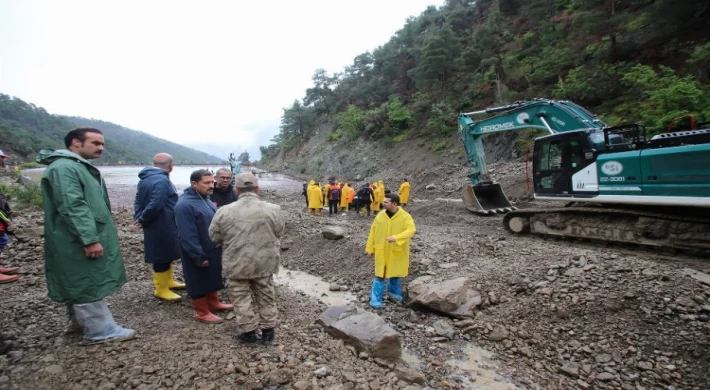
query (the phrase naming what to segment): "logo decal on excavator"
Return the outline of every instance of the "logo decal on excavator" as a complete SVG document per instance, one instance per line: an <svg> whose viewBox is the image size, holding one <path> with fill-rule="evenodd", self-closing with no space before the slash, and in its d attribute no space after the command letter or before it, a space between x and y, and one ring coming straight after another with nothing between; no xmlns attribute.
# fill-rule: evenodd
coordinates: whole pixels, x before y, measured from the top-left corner
<svg viewBox="0 0 710 390"><path fill-rule="evenodd" d="M482 132L493 131L509 129L515 128L515 126L514 122L504 122L506 123L494 124L495 125L482 126L481 129Z"/></svg>
<svg viewBox="0 0 710 390"><path fill-rule="evenodd" d="M518 114L516 118L516 121L520 124L530 123L529 122L529 114L525 112L521 112L523 113Z"/></svg>
<svg viewBox="0 0 710 390"><path fill-rule="evenodd" d="M606 175L611 176L615 176L621 174L623 170L623 166L620 162L616 161L609 161L604 163L601 167L601 171Z"/></svg>

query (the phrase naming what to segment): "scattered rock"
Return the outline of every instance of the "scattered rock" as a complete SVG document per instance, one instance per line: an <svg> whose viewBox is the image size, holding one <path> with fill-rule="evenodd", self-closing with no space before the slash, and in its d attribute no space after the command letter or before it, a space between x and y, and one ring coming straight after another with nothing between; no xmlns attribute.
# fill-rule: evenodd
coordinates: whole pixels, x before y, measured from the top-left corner
<svg viewBox="0 0 710 390"><path fill-rule="evenodd" d="M292 373L289 369L283 368L271 371L266 375L266 379L268 383L276 385L282 385L292 381L293 377ZM315 374L318 375L318 369Z"/></svg>
<svg viewBox="0 0 710 390"><path fill-rule="evenodd" d="M330 240L338 240L344 238L346 234L346 229L340 226L328 225L323 228L321 233L323 237Z"/></svg>
<svg viewBox="0 0 710 390"><path fill-rule="evenodd" d="M320 317L318 322L325 327L326 331L335 337L343 339L348 344L353 346L359 351L365 351L372 357L377 357L385 359L399 359L401 355L401 346L400 335L394 330L378 315L353 306L333 306L326 310Z"/></svg>
<svg viewBox="0 0 710 390"><path fill-rule="evenodd" d="M424 384L426 380L425 375L410 367L403 363L399 363L394 367L394 372L399 379L405 382L409 383L420 384Z"/></svg>
<svg viewBox="0 0 710 390"><path fill-rule="evenodd" d="M501 325L496 325L488 336L489 339L493 341L501 341L508 338L509 337L509 333L507 329Z"/></svg>
<svg viewBox="0 0 710 390"><path fill-rule="evenodd" d="M325 366L323 366L313 372L318 377L325 377L328 373L329 372L327 367Z"/></svg>
<svg viewBox="0 0 710 390"><path fill-rule="evenodd" d="M65 370L59 365L58 365L54 364L56 365L51 365L45 368L45 371L50 374L54 375L62 373Z"/></svg>
<svg viewBox="0 0 710 390"><path fill-rule="evenodd" d="M470 280L463 277L448 280L441 282L434 282L431 276L424 276L416 279L409 283L408 290L412 305L421 305L456 318L473 317L475 308L483 302L480 293L472 288Z"/></svg>
<svg viewBox="0 0 710 390"><path fill-rule="evenodd" d="M442 319L443 320L436 321L432 326L435 333L440 336L445 337L449 339L453 339L455 333L453 328L447 321Z"/></svg>

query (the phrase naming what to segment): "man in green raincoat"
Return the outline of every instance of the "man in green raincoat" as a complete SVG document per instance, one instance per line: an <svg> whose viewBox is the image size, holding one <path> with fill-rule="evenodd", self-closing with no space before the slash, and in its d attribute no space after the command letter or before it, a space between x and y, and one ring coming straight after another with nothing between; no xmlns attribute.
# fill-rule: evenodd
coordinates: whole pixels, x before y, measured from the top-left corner
<svg viewBox="0 0 710 390"><path fill-rule="evenodd" d="M37 162L47 165L41 180L44 214L45 250L45 270L49 298L57 302L66 304L73 326L83 330L86 343L96 343L114 340L126 340L134 337L135 331L117 325L104 299L118 291L126 281L125 271L116 228L111 215L109 200L105 184L99 170L88 161L100 157L104 149L104 139L101 131L91 128L78 128L69 132L65 137L66 150L43 150L37 157Z"/></svg>

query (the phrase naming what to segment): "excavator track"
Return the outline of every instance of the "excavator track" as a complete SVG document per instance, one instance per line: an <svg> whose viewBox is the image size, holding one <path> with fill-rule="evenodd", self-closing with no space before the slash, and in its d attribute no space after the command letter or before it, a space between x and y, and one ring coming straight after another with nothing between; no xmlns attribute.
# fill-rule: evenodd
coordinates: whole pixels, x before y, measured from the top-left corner
<svg viewBox="0 0 710 390"><path fill-rule="evenodd" d="M535 234L631 244L647 246L677 249L710 256L710 217L707 210L696 210L673 213L621 208L581 207L566 207L562 208L516 210L505 215L503 221L507 230L515 234Z"/></svg>

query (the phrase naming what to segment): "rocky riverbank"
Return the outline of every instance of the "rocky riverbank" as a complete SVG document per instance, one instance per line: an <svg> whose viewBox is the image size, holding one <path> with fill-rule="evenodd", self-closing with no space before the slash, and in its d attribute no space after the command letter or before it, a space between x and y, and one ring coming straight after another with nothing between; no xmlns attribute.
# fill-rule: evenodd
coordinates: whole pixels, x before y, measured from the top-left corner
<svg viewBox="0 0 710 390"><path fill-rule="evenodd" d="M115 211L130 282L109 302L118 321L137 330L140 338L125 343L87 347L77 346L78 335L64 335L65 309L46 299L41 246L41 212L21 213L17 218L20 240L14 240L3 257L2 265L22 265L21 281L2 286L3 298L0 302L0 326L13 343L9 353L0 356L0 388L115 389L203 388L208 389L365 389L478 388L482 389L541 388L703 389L710 387L710 280L706 280L710 265L706 259L621 246L605 247L593 243L512 236L503 229L500 217L482 218L467 212L456 199L465 168L453 165L430 169L414 177L414 197L408 208L417 223L418 233L413 239L411 273L404 286L425 275L435 282L465 277L482 298L472 318L454 319L423 308L391 304L377 314L400 333L408 364L423 376L424 383L398 371L393 365L356 352L328 334L315 322L327 306L301 292L279 287L281 318L277 346L247 348L235 343L232 321L212 326L193 321L189 301L166 303L153 298L149 267L142 263L142 236L130 228L130 210ZM372 262L363 252L371 218L356 215L314 216L307 214L299 191L277 189L263 194L270 201L281 205L287 217L287 232L283 244L283 265L290 269L307 272L355 295L365 310L372 276ZM493 165L513 182L524 184L523 165ZM113 205L131 205L134 188L110 188ZM346 231L343 240L327 240L320 234L326 225L337 225ZM380 175L390 187L398 183L400 171Z"/></svg>

